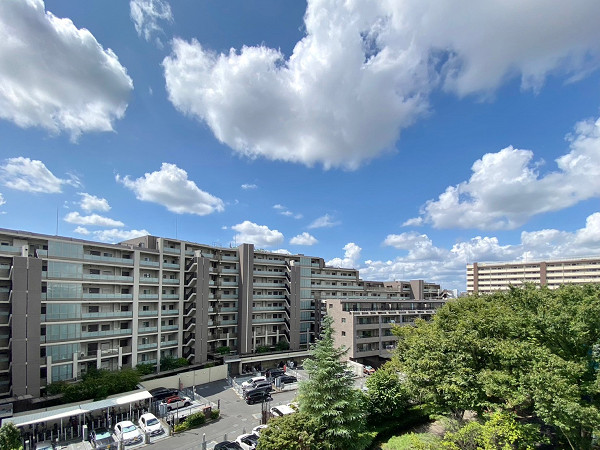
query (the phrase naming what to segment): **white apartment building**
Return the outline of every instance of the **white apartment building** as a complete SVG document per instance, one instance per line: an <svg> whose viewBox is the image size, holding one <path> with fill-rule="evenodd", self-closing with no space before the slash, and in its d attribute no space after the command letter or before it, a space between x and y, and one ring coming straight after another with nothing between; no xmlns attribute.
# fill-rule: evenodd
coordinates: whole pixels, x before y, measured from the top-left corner
<svg viewBox="0 0 600 450"><path fill-rule="evenodd" d="M467 294L473 294L478 293L485 294L508 289L511 286L519 286L525 283L532 283L547 286L554 289L564 284L575 284L600 283L600 258L581 258L575 259L497 263L475 263L467 265Z"/></svg>
<svg viewBox="0 0 600 450"><path fill-rule="evenodd" d="M309 344L319 335L323 299L364 299L373 304L382 299L373 293L384 285L360 280L358 270L326 267L323 258L300 255L283 255L256 249L252 244L243 244L235 248L221 248L175 239L147 236L112 244L0 228L0 403L40 397L46 385L56 381L77 379L91 367L113 370L145 363L155 364L160 372L160 359L169 356L186 358L193 364L202 364L219 358L221 351L228 348L236 356L232 374L242 372L244 362L277 361L276 349L288 348L288 354L306 355ZM393 300L414 298L415 293L400 284ZM419 295L433 297L438 291L423 289Z"/></svg>

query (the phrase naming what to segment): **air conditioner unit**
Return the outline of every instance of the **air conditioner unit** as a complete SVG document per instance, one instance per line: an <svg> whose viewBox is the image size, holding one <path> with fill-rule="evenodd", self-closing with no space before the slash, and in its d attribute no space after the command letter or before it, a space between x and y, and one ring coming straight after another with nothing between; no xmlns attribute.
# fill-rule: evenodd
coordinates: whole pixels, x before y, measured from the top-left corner
<svg viewBox="0 0 600 450"><path fill-rule="evenodd" d="M83 353L80 353L80 358L84 358L85 357L85 353L81 352Z"/></svg>

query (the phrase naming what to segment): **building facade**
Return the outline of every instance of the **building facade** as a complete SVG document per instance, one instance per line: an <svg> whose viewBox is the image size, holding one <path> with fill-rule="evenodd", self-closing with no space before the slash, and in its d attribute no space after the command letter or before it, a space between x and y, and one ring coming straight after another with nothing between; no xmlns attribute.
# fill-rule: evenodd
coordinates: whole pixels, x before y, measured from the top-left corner
<svg viewBox="0 0 600 450"><path fill-rule="evenodd" d="M564 284L577 284L600 283L600 258L583 258L577 259L554 260L531 262L485 263L478 263L468 264L466 269L467 277L467 294L486 294L509 289L510 286L519 286L525 283L532 283L545 286L554 289Z"/></svg>
<svg viewBox="0 0 600 450"><path fill-rule="evenodd" d="M257 353L281 350L302 353L318 337L323 300L362 306L380 304L406 311L428 309L420 302L402 304L397 302L419 298L424 301L437 296L439 289L421 281L385 283L364 282L356 269L326 267L323 258L300 255L284 255L257 249L251 244L243 244L236 248L222 248L174 239L146 236L116 244L111 244L11 230L0 229L0 400L38 398L48 383L76 379L91 368L115 370L140 364L155 364L160 372L160 359L169 356L188 359L192 364L202 364L229 350L237 355L256 358Z"/></svg>
<svg viewBox="0 0 600 450"><path fill-rule="evenodd" d="M353 296L323 300L324 311L334 319L334 340L337 347L345 346L348 350L346 357L351 360L365 364L378 365L381 360L390 358L398 340L392 332L392 327L412 324L417 319L429 320L434 313L447 301L441 294L440 285L417 280L402 282L367 282L369 291L367 296Z"/></svg>

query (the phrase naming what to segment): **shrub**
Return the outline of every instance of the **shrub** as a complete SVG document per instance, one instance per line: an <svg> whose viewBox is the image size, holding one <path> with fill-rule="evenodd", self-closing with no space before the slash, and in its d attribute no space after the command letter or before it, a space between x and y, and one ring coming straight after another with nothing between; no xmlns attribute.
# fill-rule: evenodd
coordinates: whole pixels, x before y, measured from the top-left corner
<svg viewBox="0 0 600 450"><path fill-rule="evenodd" d="M144 363L140 364L138 364L135 368L135 369L141 376L148 375L152 374L156 372L156 366L152 364Z"/></svg>
<svg viewBox="0 0 600 450"><path fill-rule="evenodd" d="M265 353L269 352L269 347L265 346L258 346L256 349L256 353Z"/></svg>
<svg viewBox="0 0 600 450"><path fill-rule="evenodd" d="M187 423L188 427L191 428L199 426L205 423L206 422L206 418L203 412L199 412L192 414L187 417L184 422Z"/></svg>
<svg viewBox="0 0 600 450"><path fill-rule="evenodd" d="M222 355L229 353L230 353L231 349L229 346L221 346L223 347L218 347L216 350L216 352Z"/></svg>
<svg viewBox="0 0 600 450"><path fill-rule="evenodd" d="M220 410L218 409L212 409L211 412L211 419L214 420L218 419L220 415Z"/></svg>

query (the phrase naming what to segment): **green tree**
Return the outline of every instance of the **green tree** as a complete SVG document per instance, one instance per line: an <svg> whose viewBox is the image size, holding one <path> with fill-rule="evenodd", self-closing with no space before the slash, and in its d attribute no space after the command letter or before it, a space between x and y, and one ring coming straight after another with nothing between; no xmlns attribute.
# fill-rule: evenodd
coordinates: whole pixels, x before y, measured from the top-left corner
<svg viewBox="0 0 600 450"><path fill-rule="evenodd" d="M400 338L396 356L411 393L429 405L434 412L449 413L460 420L465 409L474 410L480 415L486 410L500 408L535 417L554 428L563 441L557 444L576 449L590 449L600 421L600 395L595 347L600 341L600 285L566 286L556 290L529 286L487 296L462 298L450 302L440 309L431 322L418 321L414 327L396 328Z"/></svg>
<svg viewBox="0 0 600 450"><path fill-rule="evenodd" d="M397 367L390 362L388 362L367 378L366 385L368 389L366 395L366 408L369 415L369 421L373 423L382 419L386 420L390 418L401 416L405 413L408 406L409 397L408 392L401 381Z"/></svg>
<svg viewBox="0 0 600 450"><path fill-rule="evenodd" d="M295 450L316 450L320 448L315 433L317 425L309 416L300 412L287 415L278 418L274 418L269 421L269 426L261 432L261 435L258 443L257 450L278 450L282 449Z"/></svg>
<svg viewBox="0 0 600 450"><path fill-rule="evenodd" d="M3 424L0 428L0 450L15 450L22 449L21 435L17 427L11 422L8 422Z"/></svg>
<svg viewBox="0 0 600 450"><path fill-rule="evenodd" d="M156 366L152 364L148 363L141 363L136 365L135 369L141 376L148 375L156 373Z"/></svg>
<svg viewBox="0 0 600 450"><path fill-rule="evenodd" d="M382 450L438 450L441 445L441 439L434 434L426 433L412 433L412 432L400 436L396 436L392 438L386 443L382 445Z"/></svg>
<svg viewBox="0 0 600 450"><path fill-rule="evenodd" d="M339 449L356 448L356 440L362 430L365 416L361 403L362 394L353 387L353 379L345 374L346 365L341 361L348 349L334 347L332 320L331 316L326 316L323 320L323 329L320 339L311 348L311 357L304 362L304 367L309 376L308 380L300 383L298 393L300 411L313 420L316 425L315 436L319 442L321 448Z"/></svg>

